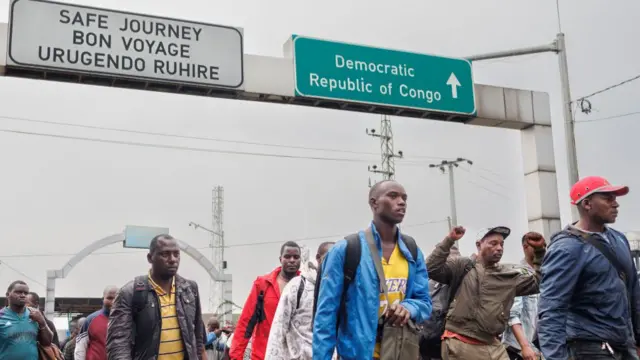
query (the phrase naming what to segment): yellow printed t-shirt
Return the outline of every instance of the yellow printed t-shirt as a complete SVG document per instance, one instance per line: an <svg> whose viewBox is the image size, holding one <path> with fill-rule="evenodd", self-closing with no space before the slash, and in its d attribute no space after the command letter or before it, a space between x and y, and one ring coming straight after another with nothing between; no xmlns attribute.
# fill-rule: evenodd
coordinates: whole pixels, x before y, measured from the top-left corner
<svg viewBox="0 0 640 360"><path fill-rule="evenodd" d="M158 296L161 316L161 331L159 351L157 360L184 360L184 345L182 339L176 312L175 283L175 277L172 283L171 292L167 294L163 289L152 280L149 275L150 283Z"/></svg>
<svg viewBox="0 0 640 360"><path fill-rule="evenodd" d="M392 304L397 304L405 299L407 282L409 271L409 264L401 252L397 244L388 261L383 258L381 260L388 290L389 302ZM380 300L379 317L383 314L387 307L387 302L383 290L380 288ZM379 358L380 343L376 343L374 351L374 358Z"/></svg>

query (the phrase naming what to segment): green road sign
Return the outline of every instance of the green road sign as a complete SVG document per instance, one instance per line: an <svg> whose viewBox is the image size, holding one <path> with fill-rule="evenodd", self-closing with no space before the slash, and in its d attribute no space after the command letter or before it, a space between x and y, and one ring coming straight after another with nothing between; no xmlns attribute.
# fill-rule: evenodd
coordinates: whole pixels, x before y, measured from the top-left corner
<svg viewBox="0 0 640 360"><path fill-rule="evenodd" d="M456 114L475 115L476 111L471 61L464 59L428 55L335 42L292 35L295 76L295 96L355 102Z"/></svg>

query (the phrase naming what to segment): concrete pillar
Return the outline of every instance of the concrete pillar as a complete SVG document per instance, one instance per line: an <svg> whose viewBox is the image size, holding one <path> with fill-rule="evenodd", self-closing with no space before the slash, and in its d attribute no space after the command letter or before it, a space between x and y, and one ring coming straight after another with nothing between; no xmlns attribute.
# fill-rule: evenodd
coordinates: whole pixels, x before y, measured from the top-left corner
<svg viewBox="0 0 640 360"><path fill-rule="evenodd" d="M223 277L223 287L222 285L224 297L225 302L222 308L224 313L223 320L226 323L228 320L229 322L233 321L233 317L232 313L233 307L231 303L233 300L233 295L232 291L233 285L232 279L233 279L231 274L224 274Z"/></svg>
<svg viewBox="0 0 640 360"><path fill-rule="evenodd" d="M56 280L58 277L58 271L54 270L48 270L47 273L46 289L45 300L45 316L48 318L53 318L55 310L55 296Z"/></svg>
<svg viewBox="0 0 640 360"><path fill-rule="evenodd" d="M557 186L557 178L554 157L552 130L549 118L547 125L543 120L534 125L521 130L523 162L527 211L529 230L538 232L544 235L546 239L550 240L551 235L561 229L559 201Z"/></svg>
<svg viewBox="0 0 640 360"><path fill-rule="evenodd" d="M529 230L542 233L547 240L557 231L561 228L559 203L551 124L551 108L548 94L540 92L481 85L476 85L478 115L466 123L473 125L514 129L521 130L523 162L527 211ZM561 201L569 201L567 195L560 197Z"/></svg>

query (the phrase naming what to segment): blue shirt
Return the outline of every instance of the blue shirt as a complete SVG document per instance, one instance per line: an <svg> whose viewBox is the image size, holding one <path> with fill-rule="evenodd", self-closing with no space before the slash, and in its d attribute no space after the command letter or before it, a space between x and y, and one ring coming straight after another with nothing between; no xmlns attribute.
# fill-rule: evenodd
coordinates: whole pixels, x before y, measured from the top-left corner
<svg viewBox="0 0 640 360"><path fill-rule="evenodd" d="M207 340L205 345L211 345L216 339L217 338L214 332L209 332L207 335Z"/></svg>
<svg viewBox="0 0 640 360"><path fill-rule="evenodd" d="M38 360L37 335L38 337L38 324L30 319L30 313L27 308L22 314L18 314L8 307L0 309L0 360L11 360L15 359L26 360Z"/></svg>

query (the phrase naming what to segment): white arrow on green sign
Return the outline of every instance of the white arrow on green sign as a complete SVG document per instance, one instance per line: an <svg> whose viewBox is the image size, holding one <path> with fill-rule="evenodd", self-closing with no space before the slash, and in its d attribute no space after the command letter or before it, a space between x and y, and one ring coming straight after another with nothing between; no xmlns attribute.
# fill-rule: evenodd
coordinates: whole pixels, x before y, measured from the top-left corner
<svg viewBox="0 0 640 360"><path fill-rule="evenodd" d="M475 96L471 62L465 59L429 55L348 44L293 35L292 44L294 60L296 96L354 102L455 114L476 115Z"/></svg>

